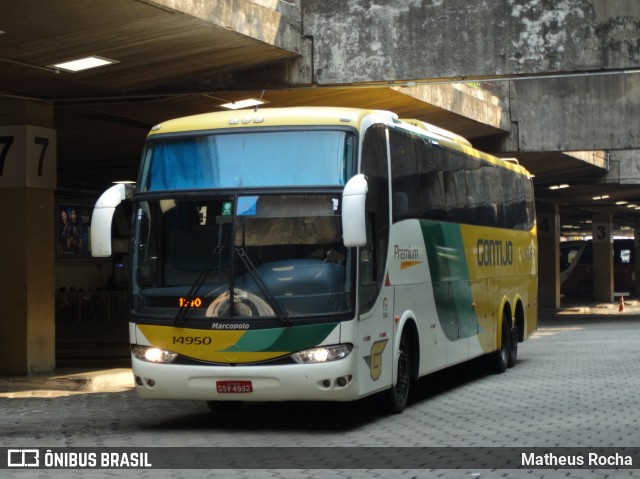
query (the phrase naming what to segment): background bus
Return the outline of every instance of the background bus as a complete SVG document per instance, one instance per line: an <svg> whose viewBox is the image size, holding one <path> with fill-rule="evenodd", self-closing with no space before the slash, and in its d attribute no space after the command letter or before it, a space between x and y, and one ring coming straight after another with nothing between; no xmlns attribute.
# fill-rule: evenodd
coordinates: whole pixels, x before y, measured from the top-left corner
<svg viewBox="0 0 640 479"><path fill-rule="evenodd" d="M319 400L349 401L380 392L389 411L398 412L405 408L411 383L420 376L485 354L500 373L517 362L517 345L537 328L537 251L533 189L530 175L519 165L475 151L463 138L417 121L402 121L389 112L331 108L294 108L212 113L168 121L153 128L146 141L137 187L115 185L98 200L92 220L93 255L110 255L110 224L115 206L127 197L133 201L130 283L130 332L133 372L140 397L206 400L212 408L244 401Z"/></svg>
<svg viewBox="0 0 640 479"><path fill-rule="evenodd" d="M568 297L591 300L593 296L593 249L591 240L574 240L560 243L560 263L561 293ZM628 293L633 296L635 295L635 248L633 239L615 239L613 243L613 257L614 291Z"/></svg>

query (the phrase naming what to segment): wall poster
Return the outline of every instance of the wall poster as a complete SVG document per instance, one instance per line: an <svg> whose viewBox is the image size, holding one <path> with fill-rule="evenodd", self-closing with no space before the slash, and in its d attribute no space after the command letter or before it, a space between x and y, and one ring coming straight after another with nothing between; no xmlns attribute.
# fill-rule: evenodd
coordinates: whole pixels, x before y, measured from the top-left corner
<svg viewBox="0 0 640 479"><path fill-rule="evenodd" d="M56 228L57 243L56 248L58 260L91 258L89 239L89 230L91 214L91 206L72 204L58 204L56 209L57 213Z"/></svg>

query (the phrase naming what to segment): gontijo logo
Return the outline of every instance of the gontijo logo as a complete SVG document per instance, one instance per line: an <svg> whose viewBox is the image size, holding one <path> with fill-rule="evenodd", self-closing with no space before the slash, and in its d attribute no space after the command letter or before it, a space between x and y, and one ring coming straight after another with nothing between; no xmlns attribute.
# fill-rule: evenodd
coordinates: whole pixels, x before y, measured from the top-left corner
<svg viewBox="0 0 640 479"><path fill-rule="evenodd" d="M478 239L476 252L478 264L480 266L511 266L513 263L513 243L510 241L505 241L490 239Z"/></svg>

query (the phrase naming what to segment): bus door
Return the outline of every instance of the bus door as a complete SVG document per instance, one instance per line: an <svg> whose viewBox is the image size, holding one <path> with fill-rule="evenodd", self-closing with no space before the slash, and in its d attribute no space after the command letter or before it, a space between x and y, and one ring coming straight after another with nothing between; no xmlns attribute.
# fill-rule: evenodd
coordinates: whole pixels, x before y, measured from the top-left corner
<svg viewBox="0 0 640 479"><path fill-rule="evenodd" d="M365 206L367 243L359 248L358 267L358 304L359 318L355 341L359 346L358 374L360 379L361 394L365 394L388 387L392 382L394 345L393 328L394 292L386 277L390 227L390 204L388 142L388 130L383 124L374 124L366 130L362 146L361 170L367 181L368 189Z"/></svg>
<svg viewBox="0 0 640 479"><path fill-rule="evenodd" d="M394 317L394 290L384 278L379 277L373 256L373 249L369 246L361 248L360 256L359 289L359 316L356 341L360 343L358 367L358 372L360 379L361 394L367 394L381 389L388 386L392 380Z"/></svg>

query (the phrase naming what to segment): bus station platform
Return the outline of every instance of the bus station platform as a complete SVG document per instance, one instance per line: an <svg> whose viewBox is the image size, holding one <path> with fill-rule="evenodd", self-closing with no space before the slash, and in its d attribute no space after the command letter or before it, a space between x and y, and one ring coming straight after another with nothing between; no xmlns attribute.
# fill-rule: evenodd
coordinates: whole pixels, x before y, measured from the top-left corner
<svg viewBox="0 0 640 479"><path fill-rule="evenodd" d="M617 295L615 301L610 303L599 303L577 302L565 301L559 309L540 309L538 316L539 324L551 320L569 317L584 316L586 320L589 316L600 317L610 315L618 316L623 315L627 315L640 314L640 300L624 297L622 303Z"/></svg>
<svg viewBox="0 0 640 479"><path fill-rule="evenodd" d="M49 397L56 397L77 394L83 394L107 392L120 392L134 387L133 375L131 368L105 368L63 368L50 373L42 373L25 376L0 376L0 398Z"/></svg>

